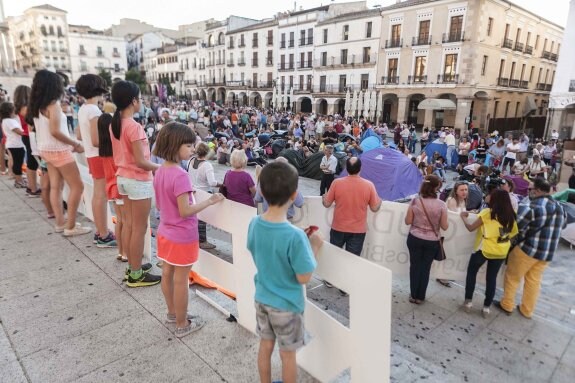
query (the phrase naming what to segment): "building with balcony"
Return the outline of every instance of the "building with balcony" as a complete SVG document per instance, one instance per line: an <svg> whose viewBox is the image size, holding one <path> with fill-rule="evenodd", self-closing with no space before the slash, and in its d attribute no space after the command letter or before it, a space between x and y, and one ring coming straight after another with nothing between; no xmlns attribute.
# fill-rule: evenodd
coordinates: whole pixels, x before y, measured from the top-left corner
<svg viewBox="0 0 575 383"><path fill-rule="evenodd" d="M160 31L150 31L138 35L128 40L126 46L128 66L128 69L136 68L143 71L145 66L144 59L145 54L151 52L152 50L160 48L166 45L173 45L177 41Z"/></svg>
<svg viewBox="0 0 575 383"><path fill-rule="evenodd" d="M148 85L147 92L155 96L165 96L160 94L160 84L170 85L176 96L186 96L186 86L196 84L197 80L192 81L189 75L197 72L194 67L194 64L197 69L197 59L194 63L197 53L197 46L195 42L187 46L175 44L156 49L146 53L144 61L145 65L146 81Z"/></svg>
<svg viewBox="0 0 575 383"><path fill-rule="evenodd" d="M346 14L324 19L315 25L314 59L313 63L314 73L312 92L316 111L321 114L328 114L337 113L344 116L345 97L347 90L353 91L373 89L377 81L377 55L379 49L381 26L381 17L379 9L371 9Z"/></svg>
<svg viewBox="0 0 575 383"><path fill-rule="evenodd" d="M545 137L549 137L554 129L559 133L560 139L575 139L575 35L575 0L570 0L570 6L569 13L561 50L553 83L551 89L549 108L549 122L546 131ZM566 179L569 175L565 168L562 172L562 179Z"/></svg>
<svg viewBox="0 0 575 383"><path fill-rule="evenodd" d="M556 62L563 33L563 28L506 0L479 1L435 0L408 0L382 8L381 39L378 61L378 77L377 88L383 103L382 119L387 122L404 121L427 127L453 126L458 129L478 128L484 132L514 130L525 127L537 135L543 134L547 101L555 73ZM446 109L432 110L420 103L427 99L439 99L449 100L441 103Z"/></svg>
<svg viewBox="0 0 575 383"><path fill-rule="evenodd" d="M276 18L259 22L246 27L229 31L226 36L226 64L227 68L226 83L227 94L226 101L234 105L240 104L246 104L269 107L272 99L272 91L276 72L275 67L278 52L277 41L278 23Z"/></svg>
<svg viewBox="0 0 575 383"><path fill-rule="evenodd" d="M15 55L16 71L33 72L39 69L47 69L59 72L64 78L69 83L70 68L68 33L67 12L47 4L29 8L20 16L6 18Z"/></svg>
<svg viewBox="0 0 575 383"><path fill-rule="evenodd" d="M125 73L127 67L126 42L122 37L105 36L103 31L95 30L87 26L69 25L68 43L69 49L71 81L74 84L80 76L88 73L97 74L103 70L110 72L113 79L124 79Z"/></svg>

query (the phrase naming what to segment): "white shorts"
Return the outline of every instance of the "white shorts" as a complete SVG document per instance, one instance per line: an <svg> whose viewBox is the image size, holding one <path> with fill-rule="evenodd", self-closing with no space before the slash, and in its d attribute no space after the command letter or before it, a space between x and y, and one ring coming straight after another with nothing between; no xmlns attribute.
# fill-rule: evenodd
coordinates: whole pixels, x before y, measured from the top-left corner
<svg viewBox="0 0 575 383"><path fill-rule="evenodd" d="M117 176L117 183L118 191L120 195L127 196L131 200L141 200L150 199L154 196L153 181L143 181Z"/></svg>

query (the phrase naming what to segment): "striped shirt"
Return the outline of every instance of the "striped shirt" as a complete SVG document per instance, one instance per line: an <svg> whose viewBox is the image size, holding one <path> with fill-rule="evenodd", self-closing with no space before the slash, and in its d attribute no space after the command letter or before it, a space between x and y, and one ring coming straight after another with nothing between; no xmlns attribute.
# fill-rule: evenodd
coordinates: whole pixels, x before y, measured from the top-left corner
<svg viewBox="0 0 575 383"><path fill-rule="evenodd" d="M526 204L520 204L518 208L517 220L520 240L518 245L527 255L539 260L546 261L551 261L559 242L561 232L566 223L566 214L562 206L549 196L542 196L531 200Z"/></svg>

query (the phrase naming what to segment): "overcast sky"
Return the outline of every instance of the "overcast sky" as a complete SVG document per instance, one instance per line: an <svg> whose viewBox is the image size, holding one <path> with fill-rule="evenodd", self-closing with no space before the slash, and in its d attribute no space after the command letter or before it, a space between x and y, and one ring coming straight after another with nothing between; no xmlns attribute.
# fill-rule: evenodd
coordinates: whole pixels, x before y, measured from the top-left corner
<svg viewBox="0 0 575 383"><path fill-rule="evenodd" d="M302 0L295 2L293 0L209 0L205 1L193 0L184 1L180 0L136 1L101 0L90 2L78 0L3 0L6 16L14 16L22 14L24 10L32 6L48 3L68 12L68 23L89 25L95 28L102 29L118 23L120 18L132 18L139 19L159 27L175 29L180 25L211 18L224 19L231 14L257 19L268 18L280 11L293 10L296 2L298 8L302 6L306 9L321 5L330 3L330 0ZM569 0L514 0L516 4L562 26L566 25L569 4ZM397 0L367 0L368 6L393 4ZM335 2L344 2L340 0Z"/></svg>

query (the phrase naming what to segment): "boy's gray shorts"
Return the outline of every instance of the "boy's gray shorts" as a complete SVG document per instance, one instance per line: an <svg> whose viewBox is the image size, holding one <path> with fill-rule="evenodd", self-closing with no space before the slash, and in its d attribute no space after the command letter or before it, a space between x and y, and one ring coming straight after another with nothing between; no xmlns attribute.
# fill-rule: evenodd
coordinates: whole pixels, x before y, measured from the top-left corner
<svg viewBox="0 0 575 383"><path fill-rule="evenodd" d="M257 333L261 339L270 340L277 340L280 351L296 351L300 348L305 345L305 332L303 314L279 310L261 303L255 302L257 326Z"/></svg>

